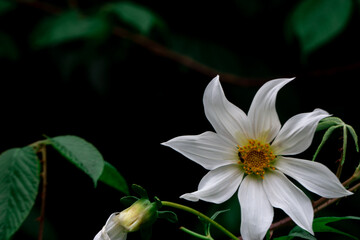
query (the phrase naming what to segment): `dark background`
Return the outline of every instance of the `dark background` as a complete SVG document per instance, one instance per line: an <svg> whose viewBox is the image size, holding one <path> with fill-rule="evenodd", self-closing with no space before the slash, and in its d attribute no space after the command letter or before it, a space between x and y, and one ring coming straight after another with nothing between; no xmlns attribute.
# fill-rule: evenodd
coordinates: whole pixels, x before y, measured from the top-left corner
<svg viewBox="0 0 360 240"><path fill-rule="evenodd" d="M223 205L219 206L203 202L194 203L179 199L179 195L194 191L207 170L159 143L180 135L199 134L212 129L203 112L202 97L205 88L212 78L219 74L227 98L246 112L257 89L268 80L280 77L298 77L280 91L277 100L277 108L282 123L295 114L321 108L338 117L358 130L360 126L358 118L360 64L358 27L360 6L354 0L351 18L340 33L306 56L301 51L301 47L296 38L289 38L288 21L291 13L301 1L212 1L168 1L162 2L134 1L160 17L166 24L166 31L152 31L147 34L140 33L125 22L115 20L111 23L136 34L141 34L168 49L201 62L212 70L205 73L194 66L185 66L181 60L156 52L153 45L146 47L136 42L138 35L134 38L125 38L109 32L100 42L81 38L37 48L32 46L32 36L39 23L70 9L75 9L87 17L109 1L48 1L38 5L16 0L14 7L1 15L0 31L10 37L15 53L1 56L0 102L1 106L1 151L11 148L24 146L43 138L42 133L49 136L76 135L85 139L95 145L107 161L114 165L130 184L135 183L145 187L151 196L192 206L210 215L218 209L231 208L231 213L224 213L218 220L230 228L235 234L239 234L240 214L236 197ZM105 223L110 214L123 209L119 201L124 195L101 183L94 189L91 179L49 148L48 155L48 179L45 239L92 239ZM194 229L198 222L196 217L178 211L180 225L171 224L159 219L153 229L153 239L192 239L177 229L182 225ZM359 195L356 194L321 212L318 216L360 216ZM336 161L340 156L341 134L336 132L317 158L335 172L337 165ZM34 209L14 239L37 239L40 198ZM342 180L350 176L359 159L351 138L349 138L348 153ZM336 225L342 230L360 236L356 221ZM321 139L322 131L316 134L313 146L300 156L310 160ZM227 72L239 77L231 82L221 76ZM280 211L276 211L275 219L280 219L285 215ZM288 233L288 229L276 232L277 237ZM129 234L129 240L139 238L138 233ZM3 49L9 46L2 44Z"/></svg>

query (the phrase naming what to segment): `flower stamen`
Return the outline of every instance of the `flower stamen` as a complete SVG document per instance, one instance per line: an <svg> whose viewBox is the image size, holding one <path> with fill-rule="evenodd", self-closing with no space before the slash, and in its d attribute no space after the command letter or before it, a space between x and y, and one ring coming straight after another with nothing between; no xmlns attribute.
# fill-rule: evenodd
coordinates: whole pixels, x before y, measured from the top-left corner
<svg viewBox="0 0 360 240"><path fill-rule="evenodd" d="M239 162L238 162L242 169L248 174L253 174L262 178L264 178L265 173L267 169L275 169L272 165L273 161L276 157L272 151L268 143L264 144L257 140L250 139L248 144L243 146L237 146L238 152Z"/></svg>

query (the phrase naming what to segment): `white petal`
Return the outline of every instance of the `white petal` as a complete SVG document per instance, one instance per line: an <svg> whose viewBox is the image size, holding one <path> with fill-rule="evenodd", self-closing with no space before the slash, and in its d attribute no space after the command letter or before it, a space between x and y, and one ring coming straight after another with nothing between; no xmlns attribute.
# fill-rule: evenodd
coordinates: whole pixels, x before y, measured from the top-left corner
<svg viewBox="0 0 360 240"><path fill-rule="evenodd" d="M194 192L185 194L180 197L190 201L197 201L200 199L208 202L217 203L221 203L227 200L235 193L239 186L241 182L243 177L243 173L240 168L236 163L231 165L223 166L209 172L203 177L199 184L198 190Z"/></svg>
<svg viewBox="0 0 360 240"><path fill-rule="evenodd" d="M280 129L281 125L277 114L275 106L276 98L278 92L283 86L295 78L289 79L277 79L270 81L266 82L258 91L255 96L253 100L248 113L248 117L249 121L252 125L253 138L268 143L272 141Z"/></svg>
<svg viewBox="0 0 360 240"><path fill-rule="evenodd" d="M238 159L236 145L230 141L224 138L213 132L206 132L200 135L188 136L183 136L177 137L168 141L169 142L162 143L162 145L168 146L182 154L193 161L199 164L205 168L211 170L224 165L235 163Z"/></svg>
<svg viewBox="0 0 360 240"><path fill-rule="evenodd" d="M294 116L287 121L282 128L272 144L272 148L277 155L294 155L300 153L304 151L309 147L311 143L317 126L319 121L324 118L330 116L326 111L320 109L316 109L312 112L306 113L302 113Z"/></svg>
<svg viewBox="0 0 360 240"><path fill-rule="evenodd" d="M121 225L118 220L117 215L120 213L115 213L111 214L102 230L98 232L98 233L94 238L94 240L126 240L127 236L127 232Z"/></svg>
<svg viewBox="0 0 360 240"><path fill-rule="evenodd" d="M240 109L228 101L225 96L219 80L219 77L217 76L209 83L205 90L203 98L203 102L204 106L205 114L207 118L214 128L217 133L226 137L241 145L246 144L248 138L247 134L248 126L248 119L245 113Z"/></svg>
<svg viewBox="0 0 360 240"><path fill-rule="evenodd" d="M248 240L260 240L264 239L264 237L272 222L274 214L273 208L268 200L263 188L263 180L257 177L249 175L245 177L240 186L238 194L241 210L241 229L240 229L242 238Z"/></svg>
<svg viewBox="0 0 360 240"><path fill-rule="evenodd" d="M306 188L311 191L323 197L328 198L337 198L353 194L351 192L346 190L335 175L327 167L320 163L300 159L280 157L277 161L275 167L287 175L295 179Z"/></svg>
<svg viewBox="0 0 360 240"><path fill-rule="evenodd" d="M298 188L285 177L281 172L276 171L272 171L266 173L264 180L264 189L272 206L282 209L297 225L312 234L314 234L312 228L312 223L314 215L313 208L310 199Z"/></svg>

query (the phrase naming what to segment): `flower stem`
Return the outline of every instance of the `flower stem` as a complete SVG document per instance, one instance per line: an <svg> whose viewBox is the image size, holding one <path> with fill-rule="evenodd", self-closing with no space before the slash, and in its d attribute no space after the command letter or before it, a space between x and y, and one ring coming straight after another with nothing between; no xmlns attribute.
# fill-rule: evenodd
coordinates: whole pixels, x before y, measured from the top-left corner
<svg viewBox="0 0 360 240"><path fill-rule="evenodd" d="M180 231L181 230L188 234L203 240L212 240L214 239L209 236L202 235L195 232L184 227L180 227Z"/></svg>
<svg viewBox="0 0 360 240"><path fill-rule="evenodd" d="M238 238L225 228L221 225L215 221L204 214L192 208L179 204L167 201L161 201L162 205L165 206L176 208L193 214L203 219L211 224L217 228L232 239L234 240L238 240Z"/></svg>

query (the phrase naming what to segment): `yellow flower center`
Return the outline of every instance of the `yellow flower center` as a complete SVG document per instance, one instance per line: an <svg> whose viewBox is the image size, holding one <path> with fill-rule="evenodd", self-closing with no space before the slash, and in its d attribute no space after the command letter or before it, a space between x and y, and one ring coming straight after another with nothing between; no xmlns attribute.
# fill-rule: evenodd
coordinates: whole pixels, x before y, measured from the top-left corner
<svg viewBox="0 0 360 240"><path fill-rule="evenodd" d="M239 145L237 146L239 159L239 164L242 168L247 174L254 174L264 178L264 176L266 169L276 169L272 165L273 160L277 157L273 153L269 144L264 144L257 140L250 139L248 144L240 147Z"/></svg>

